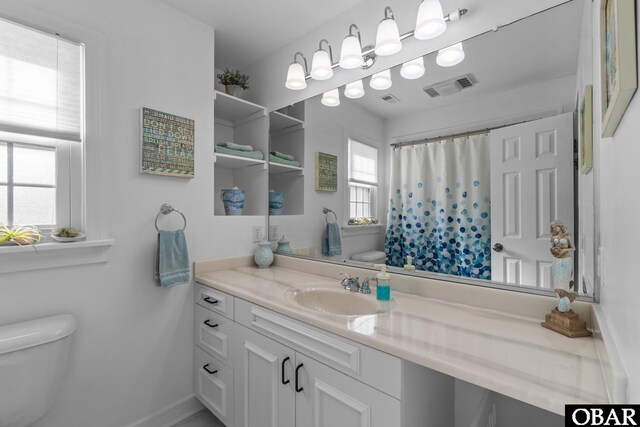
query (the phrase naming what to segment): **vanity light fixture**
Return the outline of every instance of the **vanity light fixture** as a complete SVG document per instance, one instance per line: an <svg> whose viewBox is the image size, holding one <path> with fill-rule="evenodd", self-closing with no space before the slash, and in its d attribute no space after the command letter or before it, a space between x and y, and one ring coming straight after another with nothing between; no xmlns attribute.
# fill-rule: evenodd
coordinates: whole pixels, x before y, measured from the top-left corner
<svg viewBox="0 0 640 427"><path fill-rule="evenodd" d="M334 89L324 93L321 100L321 103L326 106L331 107L339 106L340 104L340 100L339 89L337 88L335 89Z"/></svg>
<svg viewBox="0 0 640 427"><path fill-rule="evenodd" d="M369 45L363 47L359 28L354 24L350 25L348 34L343 41L339 62L333 63L332 47L326 39L321 40L319 48L315 53L312 62L312 70L309 74L306 58L300 51L294 55L294 62L290 65L285 86L293 90L301 90L307 88L306 79L326 80L332 77L334 68L339 67L346 69L367 69L374 65L377 55L386 56L396 53L402 49L402 40L411 37L421 40L436 37L446 30L448 22L458 21L467 13L468 9L457 9L450 13L443 16L440 0L423 0L418 11L415 30L400 35L394 17L392 9L388 6L384 8L384 18L380 23L377 30L375 46ZM464 59L464 53L460 44L439 51L438 60L442 60L442 66L452 66ZM323 40L327 44L328 52L322 48ZM297 54L302 56L303 62L296 61ZM406 77L413 74L402 68L406 71L402 75ZM456 62L451 59L458 58ZM389 77L387 85L391 82Z"/></svg>
<svg viewBox="0 0 640 427"><path fill-rule="evenodd" d="M454 66L462 62L465 58L465 54L461 43L458 43L443 49L439 50L436 60L437 64L443 67L449 67Z"/></svg>
<svg viewBox="0 0 640 427"><path fill-rule="evenodd" d="M419 78L424 75L425 71L424 60L422 56L407 62L402 65L400 72L401 76L406 79L415 79Z"/></svg>
<svg viewBox="0 0 640 427"><path fill-rule="evenodd" d="M416 21L416 25L414 33L415 38L419 40L428 40L437 37L445 32L447 27L441 4L439 0L422 0L419 9Z"/></svg>
<svg viewBox="0 0 640 427"><path fill-rule="evenodd" d="M330 43L326 39L322 39L319 43L319 49L314 54L312 61L312 65L310 74L312 79L319 80L325 80L330 79L333 75L333 71L332 67L333 61L332 49ZM328 48L328 52L322 49L322 43L325 42Z"/></svg>
<svg viewBox="0 0 640 427"><path fill-rule="evenodd" d="M308 71L307 60L301 52L296 52L294 55L294 61L290 64L287 75L287 79L285 85L288 89L295 90L304 90L307 86L305 76L306 71ZM301 56L304 62L304 68L296 60L297 55Z"/></svg>
<svg viewBox="0 0 640 427"><path fill-rule="evenodd" d="M393 11L388 5L384 11L384 19L379 23L377 31L375 50L376 55L383 56L387 56L392 55L398 52L402 49L402 44L397 24L395 21Z"/></svg>
<svg viewBox="0 0 640 427"><path fill-rule="evenodd" d="M371 78L370 83L370 87L377 90L384 90L389 89L392 85L390 70L390 68L381 72L374 74Z"/></svg>
<svg viewBox="0 0 640 427"><path fill-rule="evenodd" d="M342 69L353 69L358 68L364 65L360 33L359 29L355 24L351 24L349 28L349 34L343 39L339 64ZM354 28L357 34L357 36L351 33Z"/></svg>
<svg viewBox="0 0 640 427"><path fill-rule="evenodd" d="M345 97L353 99L361 98L365 93L362 80L357 80L346 85L344 92Z"/></svg>

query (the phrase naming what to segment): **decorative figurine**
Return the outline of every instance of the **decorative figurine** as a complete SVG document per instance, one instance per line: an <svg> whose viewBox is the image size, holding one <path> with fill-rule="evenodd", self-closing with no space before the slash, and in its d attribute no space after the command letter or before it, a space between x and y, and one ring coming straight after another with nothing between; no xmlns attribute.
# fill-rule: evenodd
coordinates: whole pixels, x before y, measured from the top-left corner
<svg viewBox="0 0 640 427"><path fill-rule="evenodd" d="M586 322L580 318L578 314L571 309L571 303L575 300L577 295L569 290L572 284L573 270L572 254L574 250L570 234L566 226L561 221L553 221L551 224L551 253L555 258L552 267L552 280L555 291L559 298L557 307L553 308L551 313L545 315L545 321L541 323L542 326L569 337L580 337L591 336L593 333L586 328Z"/></svg>

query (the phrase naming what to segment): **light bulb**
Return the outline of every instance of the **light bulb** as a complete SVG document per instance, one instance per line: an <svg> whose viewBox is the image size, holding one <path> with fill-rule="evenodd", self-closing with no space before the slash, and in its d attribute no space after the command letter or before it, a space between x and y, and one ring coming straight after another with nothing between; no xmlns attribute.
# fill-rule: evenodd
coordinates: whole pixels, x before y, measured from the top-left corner
<svg viewBox="0 0 640 427"><path fill-rule="evenodd" d="M465 58L465 54L461 43L458 43L443 49L439 50L436 60L437 64L443 67L449 67L454 66L462 62Z"/></svg>
<svg viewBox="0 0 640 427"><path fill-rule="evenodd" d="M423 0L419 8L415 26L414 37L419 40L426 40L434 38L442 34L446 31L447 25L444 19L442 7L439 0Z"/></svg>
<svg viewBox="0 0 640 427"><path fill-rule="evenodd" d="M370 83L370 87L377 90L385 90L391 87L392 85L391 77L389 68L387 70L374 74L371 78Z"/></svg>
<svg viewBox="0 0 640 427"><path fill-rule="evenodd" d="M377 31L375 50L376 55L383 56L388 56L399 52L402 48L402 44L400 40L399 31L395 20L391 18L385 18L380 22Z"/></svg>
<svg viewBox="0 0 640 427"><path fill-rule="evenodd" d="M310 74L311 78L318 80L325 80L330 79L333 75L332 65L329 54L324 50L319 49L314 53L312 61L312 66Z"/></svg>
<svg viewBox="0 0 640 427"><path fill-rule="evenodd" d="M336 89L334 89L324 93L321 100L321 103L326 106L333 107L340 105L340 100L339 91L337 87Z"/></svg>
<svg viewBox="0 0 640 427"><path fill-rule="evenodd" d="M364 62L362 56L362 50L360 42L357 36L353 35L347 35L342 42L341 54L339 64L342 69L353 69L361 67Z"/></svg>
<svg viewBox="0 0 640 427"><path fill-rule="evenodd" d="M346 85L344 92L345 97L353 99L361 98L365 94L362 80L357 80Z"/></svg>
<svg viewBox="0 0 640 427"><path fill-rule="evenodd" d="M301 64L294 62L289 66L287 75L287 79L285 85L288 89L295 90L302 90L307 87L304 70Z"/></svg>
<svg viewBox="0 0 640 427"><path fill-rule="evenodd" d="M424 75L425 71L423 56L421 56L413 60L407 62L402 65L400 73L403 78L410 79L416 79Z"/></svg>

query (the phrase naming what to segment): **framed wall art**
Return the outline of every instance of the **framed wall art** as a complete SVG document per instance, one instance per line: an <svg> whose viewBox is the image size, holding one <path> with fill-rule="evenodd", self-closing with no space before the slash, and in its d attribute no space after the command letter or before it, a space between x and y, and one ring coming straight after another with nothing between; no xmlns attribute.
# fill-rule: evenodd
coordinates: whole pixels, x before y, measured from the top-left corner
<svg viewBox="0 0 640 427"><path fill-rule="evenodd" d="M316 191L333 192L337 192L337 156L320 152L316 152L316 174L315 187Z"/></svg>
<svg viewBox="0 0 640 427"><path fill-rule="evenodd" d="M635 21L635 0L601 0L600 15L600 43L601 93L602 131L602 137L609 137L613 136L637 88L636 42Z"/></svg>
<svg viewBox="0 0 640 427"><path fill-rule="evenodd" d="M592 169L593 143L592 98L593 86L590 85L585 86L582 100L578 114L578 140L579 162L579 170L582 175L586 174Z"/></svg>
<svg viewBox="0 0 640 427"><path fill-rule="evenodd" d="M141 158L140 173L189 178L194 178L195 125L194 120L144 107L141 110Z"/></svg>

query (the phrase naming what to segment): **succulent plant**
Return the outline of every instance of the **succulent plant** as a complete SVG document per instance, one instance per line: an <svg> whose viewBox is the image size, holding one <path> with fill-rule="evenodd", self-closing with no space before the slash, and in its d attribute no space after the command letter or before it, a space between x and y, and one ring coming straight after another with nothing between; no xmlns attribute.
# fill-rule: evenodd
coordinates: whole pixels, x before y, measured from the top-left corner
<svg viewBox="0 0 640 427"><path fill-rule="evenodd" d="M58 228L54 231L53 235L59 237L70 238L74 238L78 236L79 234L77 230L75 228L71 227L61 227L63 228Z"/></svg>
<svg viewBox="0 0 640 427"><path fill-rule="evenodd" d="M10 228L5 225L0 223L0 243L12 242L20 246L27 245L33 246L41 241L42 236L36 226L14 226Z"/></svg>

